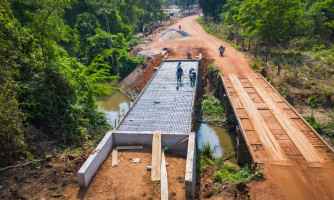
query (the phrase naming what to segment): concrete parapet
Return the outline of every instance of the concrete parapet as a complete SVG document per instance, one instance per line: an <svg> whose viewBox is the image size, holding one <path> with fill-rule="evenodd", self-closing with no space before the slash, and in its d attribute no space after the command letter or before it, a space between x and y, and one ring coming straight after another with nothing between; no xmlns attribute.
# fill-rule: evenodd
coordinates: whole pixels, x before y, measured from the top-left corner
<svg viewBox="0 0 334 200"><path fill-rule="evenodd" d="M97 172L100 167L106 159L114 146L123 146L140 145L151 148L152 146L153 132L149 131L124 131L114 130L108 132L91 155L90 155L86 161L80 169L78 173L78 179L80 187L87 187L94 176ZM180 155L185 155L187 158L186 162L185 181L185 192L188 199L194 199L195 195L196 177L196 157L195 132L188 133L170 132L161 132L161 143L162 147L174 147L167 151L172 151ZM189 142L184 142L177 145L172 146L186 139L187 137Z"/></svg>
<svg viewBox="0 0 334 200"><path fill-rule="evenodd" d="M195 133L191 133L190 132L188 141L187 160L186 164L185 181L185 188L186 198L189 199L195 199L196 183L196 152L195 137Z"/></svg>
<svg viewBox="0 0 334 200"><path fill-rule="evenodd" d="M78 178L79 186L82 187L87 187L89 184L94 175L95 175L102 164L108 156L113 146L112 133L110 130L104 137L99 144L88 158L80 169L78 173Z"/></svg>

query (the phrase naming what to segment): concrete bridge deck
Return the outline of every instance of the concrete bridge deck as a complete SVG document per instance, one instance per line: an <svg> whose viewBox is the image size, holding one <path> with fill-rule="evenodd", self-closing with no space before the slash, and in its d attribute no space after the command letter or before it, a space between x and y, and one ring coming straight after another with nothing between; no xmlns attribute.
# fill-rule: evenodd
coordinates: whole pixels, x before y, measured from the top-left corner
<svg viewBox="0 0 334 200"><path fill-rule="evenodd" d="M158 131L181 132L187 133L191 131L195 96L196 86L191 86L189 76L188 77L190 68L194 68L197 75L198 73L199 60L186 60L180 61L183 71L182 82L181 84L176 84L176 72L179 60L173 61L164 61L159 68L151 80L142 92L133 106L126 116L122 120L116 129L123 131ZM178 85L179 89L175 88Z"/></svg>
<svg viewBox="0 0 334 200"><path fill-rule="evenodd" d="M333 156L333 150L323 139L303 118L262 76L255 73L247 73L243 74L229 74L221 77L224 86L224 90L228 97L238 121L241 132L252 157L255 163L287 164L291 161L295 162L318 163L320 164L327 161L330 161Z"/></svg>

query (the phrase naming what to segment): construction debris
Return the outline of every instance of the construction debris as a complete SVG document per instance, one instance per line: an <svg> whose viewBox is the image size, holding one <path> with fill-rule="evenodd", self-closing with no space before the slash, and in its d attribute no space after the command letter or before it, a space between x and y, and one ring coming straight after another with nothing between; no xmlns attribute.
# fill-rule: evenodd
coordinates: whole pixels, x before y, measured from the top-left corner
<svg viewBox="0 0 334 200"><path fill-rule="evenodd" d="M160 178L161 174L161 133L159 132L154 132L153 136L152 145L152 163L151 180L154 181L159 181L161 177Z"/></svg>
<svg viewBox="0 0 334 200"><path fill-rule="evenodd" d="M134 158L136 159L132 159L132 163L139 163L140 162L140 158Z"/></svg>
<svg viewBox="0 0 334 200"><path fill-rule="evenodd" d="M117 149L113 149L112 152L112 167L117 167L118 165L118 158L117 160L118 154L118 150Z"/></svg>

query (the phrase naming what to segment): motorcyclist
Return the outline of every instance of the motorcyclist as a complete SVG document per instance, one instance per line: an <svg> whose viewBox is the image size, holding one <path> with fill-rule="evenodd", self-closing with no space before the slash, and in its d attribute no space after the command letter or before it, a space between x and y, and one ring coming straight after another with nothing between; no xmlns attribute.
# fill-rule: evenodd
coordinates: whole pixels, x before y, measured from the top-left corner
<svg viewBox="0 0 334 200"><path fill-rule="evenodd" d="M222 44L219 48L220 55L222 56L225 50L225 46L224 48Z"/></svg>

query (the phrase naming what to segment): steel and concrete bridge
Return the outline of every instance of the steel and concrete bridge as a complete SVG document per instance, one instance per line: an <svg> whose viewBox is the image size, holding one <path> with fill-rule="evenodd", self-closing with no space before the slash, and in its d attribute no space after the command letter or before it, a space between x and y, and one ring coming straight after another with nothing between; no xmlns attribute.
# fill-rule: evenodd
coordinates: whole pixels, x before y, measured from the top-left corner
<svg viewBox="0 0 334 200"><path fill-rule="evenodd" d="M163 166L164 159L158 158L161 153L161 148L178 145L172 150L179 155L184 155L186 158L186 166L184 179L185 197L188 199L194 199L196 187L196 154L195 133L192 132L194 108L197 88L201 85L201 78L197 77L202 77L201 59L196 60L164 60L151 79L132 106L119 123L115 130L109 131L83 165L78 172L78 178L80 187L88 187L94 176L98 171L100 167L109 156L113 148L112 156L117 166L117 146L126 146L141 145L147 149L152 149L152 173L159 167L155 168L153 166L159 165ZM168 199L167 178L166 170L160 170L165 171L164 176L161 171L161 199ZM176 75L177 67L179 61L184 72L181 83L177 83ZM197 75L196 81L194 85L190 84L189 71L192 67ZM160 181L160 173L157 172L156 176Z"/></svg>
<svg viewBox="0 0 334 200"><path fill-rule="evenodd" d="M130 111L125 115L116 128L116 130L127 131L158 131L181 132L188 133L186 132L191 132L193 121L194 106L196 91L197 87L190 84L189 71L192 67L197 74L201 71L198 60L165 60L161 65L151 80L144 89L141 94L130 109ZM184 73L183 74L181 84L176 84L176 70L179 62L180 62Z"/></svg>

